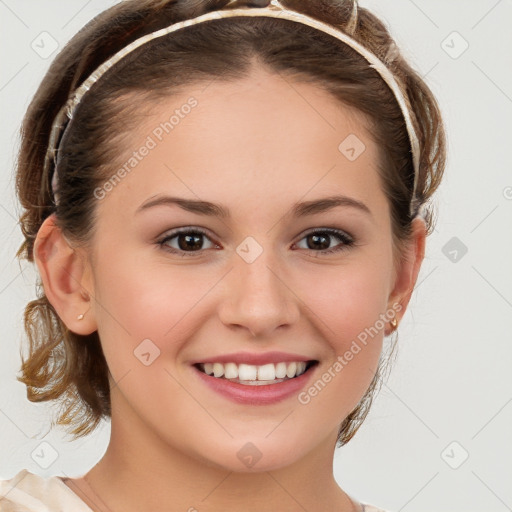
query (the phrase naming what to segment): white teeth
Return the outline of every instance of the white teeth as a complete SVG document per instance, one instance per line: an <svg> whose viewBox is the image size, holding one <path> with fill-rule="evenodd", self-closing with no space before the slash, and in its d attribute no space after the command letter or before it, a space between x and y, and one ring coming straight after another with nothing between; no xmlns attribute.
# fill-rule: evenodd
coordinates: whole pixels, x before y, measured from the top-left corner
<svg viewBox="0 0 512 512"><path fill-rule="evenodd" d="M274 364L265 364L267 365L259 366L257 369L258 380L263 381L270 381L275 380L276 377L275 366Z"/></svg>
<svg viewBox="0 0 512 512"><path fill-rule="evenodd" d="M259 366L247 364L224 363L205 363L199 366L208 375L212 375L217 378L232 379L242 381L276 381L276 379L281 379L292 378L301 375L305 372L307 363L302 361L300 362L280 362L276 364L271 363Z"/></svg>
<svg viewBox="0 0 512 512"><path fill-rule="evenodd" d="M228 363L224 365L224 375L226 379L234 379L238 378L239 370L238 371L238 366L234 363Z"/></svg>
<svg viewBox="0 0 512 512"><path fill-rule="evenodd" d="M297 372L297 364L293 362L289 364L287 368L287 377L291 378L295 376Z"/></svg>
<svg viewBox="0 0 512 512"><path fill-rule="evenodd" d="M253 365L241 364L239 366L239 372L238 378L241 380L257 380L257 367Z"/></svg>
<svg viewBox="0 0 512 512"><path fill-rule="evenodd" d="M222 364L218 363L214 363L213 366L214 377L222 377L224 374L224 367Z"/></svg>
<svg viewBox="0 0 512 512"><path fill-rule="evenodd" d="M276 378L283 378L286 376L287 372L287 365L285 362L281 362L275 365L275 370Z"/></svg>

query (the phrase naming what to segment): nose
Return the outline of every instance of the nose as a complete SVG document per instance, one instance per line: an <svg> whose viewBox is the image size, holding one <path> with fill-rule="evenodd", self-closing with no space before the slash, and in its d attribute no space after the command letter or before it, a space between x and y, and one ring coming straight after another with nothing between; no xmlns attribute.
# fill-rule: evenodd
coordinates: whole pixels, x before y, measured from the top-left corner
<svg viewBox="0 0 512 512"><path fill-rule="evenodd" d="M285 283L285 278L276 261L267 253L271 251L264 251L254 262L248 263L235 255L235 268L226 276L225 289L225 295L219 308L219 316L224 325L232 329L246 330L251 333L253 337L265 338L274 335L276 330L290 327L298 321L299 315L298 299L289 284Z"/></svg>

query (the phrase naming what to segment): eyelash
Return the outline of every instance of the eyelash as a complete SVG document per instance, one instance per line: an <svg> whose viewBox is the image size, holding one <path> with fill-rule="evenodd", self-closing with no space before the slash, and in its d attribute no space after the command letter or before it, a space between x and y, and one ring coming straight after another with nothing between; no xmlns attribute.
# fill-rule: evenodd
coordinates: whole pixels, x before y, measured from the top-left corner
<svg viewBox="0 0 512 512"><path fill-rule="evenodd" d="M340 230L331 228L324 228L322 229L315 229L305 233L301 240L310 235L325 234L338 238L342 243L332 248L317 251L310 249L306 249L323 255L345 251L356 244L354 240L350 235ZM197 227L187 227L172 231L164 238L157 242L157 245L164 250L173 254L179 254L183 257L195 257L205 250L191 251L185 251L169 247L166 243L182 234L199 234L204 236L210 238L207 232L201 228Z"/></svg>

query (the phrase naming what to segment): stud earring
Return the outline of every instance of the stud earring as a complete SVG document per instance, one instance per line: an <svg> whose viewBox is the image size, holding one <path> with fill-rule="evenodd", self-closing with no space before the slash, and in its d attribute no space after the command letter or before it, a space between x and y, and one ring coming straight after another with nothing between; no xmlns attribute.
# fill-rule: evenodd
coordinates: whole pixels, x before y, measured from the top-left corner
<svg viewBox="0 0 512 512"><path fill-rule="evenodd" d="M90 308L84 313L82 313L78 315L76 319L79 321L83 319L85 315Z"/></svg>
<svg viewBox="0 0 512 512"><path fill-rule="evenodd" d="M398 324L398 322L396 318L393 318L390 322L391 327L392 325L393 330L395 330L397 328Z"/></svg>

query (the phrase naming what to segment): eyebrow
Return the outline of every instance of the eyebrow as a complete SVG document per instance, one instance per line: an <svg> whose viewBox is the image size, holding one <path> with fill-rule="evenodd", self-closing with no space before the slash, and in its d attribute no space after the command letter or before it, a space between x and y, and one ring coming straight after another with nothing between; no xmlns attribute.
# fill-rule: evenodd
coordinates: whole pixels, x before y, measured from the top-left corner
<svg viewBox="0 0 512 512"><path fill-rule="evenodd" d="M217 204L211 202L199 200L195 200L163 195L159 195L151 198L138 207L135 213L137 214L150 208L163 205L176 205L185 210L197 214L222 218L229 218L231 215L229 209ZM365 203L350 197L341 195L337 195L299 203L297 203L292 207L291 215L295 217L301 217L318 214L339 206L354 208L372 216L371 211Z"/></svg>

